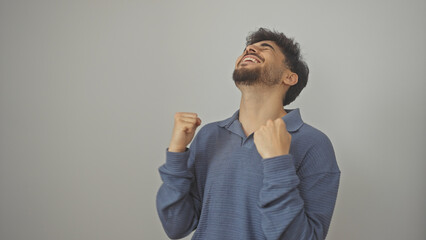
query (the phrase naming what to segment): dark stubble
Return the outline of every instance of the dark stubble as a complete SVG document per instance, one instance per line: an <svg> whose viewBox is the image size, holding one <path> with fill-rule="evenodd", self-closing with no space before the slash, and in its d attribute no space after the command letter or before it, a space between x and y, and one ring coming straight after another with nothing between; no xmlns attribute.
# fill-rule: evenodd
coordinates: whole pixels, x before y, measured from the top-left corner
<svg viewBox="0 0 426 240"><path fill-rule="evenodd" d="M233 73L233 78L234 82L238 85L244 85L248 86L255 85L263 85L270 86L275 85L279 83L283 73L285 69L274 69L270 66L262 67L257 67L249 69L243 68L235 69Z"/></svg>

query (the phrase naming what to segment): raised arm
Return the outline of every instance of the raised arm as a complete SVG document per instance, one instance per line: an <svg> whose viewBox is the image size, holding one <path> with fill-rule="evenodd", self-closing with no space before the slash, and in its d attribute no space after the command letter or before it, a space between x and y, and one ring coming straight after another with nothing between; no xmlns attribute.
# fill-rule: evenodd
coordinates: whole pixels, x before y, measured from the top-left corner
<svg viewBox="0 0 426 240"><path fill-rule="evenodd" d="M325 239L327 234L334 208L337 195L340 177L340 171L337 165L332 144L324 134L317 133L314 143L306 153L301 165L296 173L294 156L287 152L291 139L283 126L283 121L277 120L268 124L260 131L255 133L255 141L257 149L263 158L264 172L263 184L259 198L259 209L262 215L261 222L263 231L266 239L291 239L306 240ZM274 153L274 148L272 142L283 144L277 147L281 152L284 148L284 154Z"/></svg>
<svg viewBox="0 0 426 240"><path fill-rule="evenodd" d="M166 233L172 239L185 237L193 231L197 226L201 208L201 201L195 185L193 169L189 163L193 163L195 144L193 143L189 149L186 147L195 135L195 129L202 123L195 113L175 113L175 122L171 141L169 146L166 151L166 163L159 168L160 175L163 182L157 194L156 201L157 209L161 222Z"/></svg>

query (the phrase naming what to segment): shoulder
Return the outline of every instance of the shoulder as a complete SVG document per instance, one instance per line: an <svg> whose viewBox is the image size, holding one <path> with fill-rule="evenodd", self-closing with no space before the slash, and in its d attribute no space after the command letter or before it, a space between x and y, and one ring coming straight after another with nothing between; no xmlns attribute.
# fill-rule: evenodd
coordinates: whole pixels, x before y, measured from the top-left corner
<svg viewBox="0 0 426 240"><path fill-rule="evenodd" d="M211 135L217 134L220 131L221 127L217 124L221 122L222 121L218 121L214 122L211 122L206 124L200 128L197 135L199 135L199 137L205 137Z"/></svg>
<svg viewBox="0 0 426 240"><path fill-rule="evenodd" d="M211 122L204 125L200 130L201 131L206 132L204 133L216 132L221 128L220 125L221 122L224 122L222 121L214 121L216 122Z"/></svg>
<svg viewBox="0 0 426 240"><path fill-rule="evenodd" d="M317 128L312 126L312 125L305 123L304 123L301 128L297 131L297 135L306 143L311 146L315 145L316 146L325 146L332 147L332 144L330 138L322 131Z"/></svg>
<svg viewBox="0 0 426 240"><path fill-rule="evenodd" d="M218 137L220 133L223 128L219 126L222 121L214 121L216 122L211 122L206 124L202 126L201 127L196 134L192 143L192 144L196 144L199 146L201 146L210 141Z"/></svg>
<svg viewBox="0 0 426 240"><path fill-rule="evenodd" d="M336 159L334 150L333 145L329 137L322 131L306 123L304 123L302 127L294 134L294 144L300 152L301 157L300 168L302 174L308 174L308 175L320 172L340 172Z"/></svg>
<svg viewBox="0 0 426 240"><path fill-rule="evenodd" d="M217 134L221 132L231 124L232 124L233 121L238 118L239 110L238 110L234 112L233 115L222 120L220 120L208 123L206 125L202 126L198 133L201 135L208 135Z"/></svg>

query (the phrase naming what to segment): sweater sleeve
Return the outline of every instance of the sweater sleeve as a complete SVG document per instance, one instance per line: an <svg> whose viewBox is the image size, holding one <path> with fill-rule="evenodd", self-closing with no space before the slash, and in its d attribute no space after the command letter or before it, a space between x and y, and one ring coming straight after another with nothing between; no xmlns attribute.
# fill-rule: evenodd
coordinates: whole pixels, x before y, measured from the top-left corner
<svg viewBox="0 0 426 240"><path fill-rule="evenodd" d="M179 153L166 151L166 163L159 168L160 175L163 182L158 191L156 199L157 211L166 234L172 239L182 238L190 234L197 226L201 208L201 202L196 189L194 178L193 170L191 166L188 167L188 162L194 162L190 160L193 158L192 150L187 148L185 152Z"/></svg>
<svg viewBox="0 0 426 240"><path fill-rule="evenodd" d="M310 148L302 162L303 166L296 172L293 155L289 154L265 159L263 160L264 168L264 175L263 186L260 192L259 203L259 208L262 216L261 221L263 231L266 239L293 239L304 240L325 239L331 220L336 200L340 177L340 171L337 165L333 148L327 137L325 140L314 145Z"/></svg>

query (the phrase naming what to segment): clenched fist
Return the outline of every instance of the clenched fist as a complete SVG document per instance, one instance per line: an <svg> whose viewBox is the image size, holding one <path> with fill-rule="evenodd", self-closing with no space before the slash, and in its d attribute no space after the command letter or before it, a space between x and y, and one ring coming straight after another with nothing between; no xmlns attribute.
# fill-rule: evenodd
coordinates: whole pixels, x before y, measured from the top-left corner
<svg viewBox="0 0 426 240"><path fill-rule="evenodd" d="M190 143L194 136L196 128L201 125L201 120L196 113L182 112L176 112L174 118L174 126L172 134L172 138L168 150L171 152L183 152L186 150L186 146Z"/></svg>
<svg viewBox="0 0 426 240"><path fill-rule="evenodd" d="M291 141L291 137L290 133L286 130L286 125L282 118L279 118L273 121L269 119L266 123L266 125L262 125L259 129L254 132L254 142L259 153L263 159L268 158L284 155L288 154L289 152Z"/></svg>

